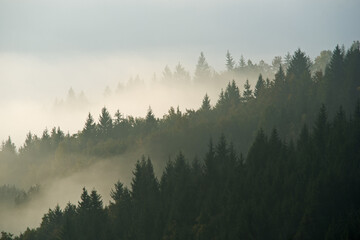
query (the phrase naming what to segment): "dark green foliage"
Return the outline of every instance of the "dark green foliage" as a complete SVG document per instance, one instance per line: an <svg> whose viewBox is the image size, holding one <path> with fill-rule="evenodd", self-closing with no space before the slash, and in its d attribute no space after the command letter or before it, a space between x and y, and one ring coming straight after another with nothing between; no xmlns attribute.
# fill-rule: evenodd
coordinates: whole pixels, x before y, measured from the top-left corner
<svg viewBox="0 0 360 240"><path fill-rule="evenodd" d="M13 234L7 233L2 231L1 233L1 237L0 240L12 240Z"/></svg>
<svg viewBox="0 0 360 240"><path fill-rule="evenodd" d="M231 81L221 93L215 105L210 107L209 99L205 97L200 111L189 109L184 112L176 111L173 107L164 118L156 119L150 108L145 117L123 117L118 110L113 121L107 109L103 108L97 123L89 113L84 128L77 134L71 135L65 135L58 129L52 129L50 134L46 129L40 138L32 134L27 136L25 144L19 148L19 154L9 154L2 151L0 157L4 159L21 159L30 164L41 163L45 165L60 163L51 159L63 157L69 158L67 168L76 157L88 159L95 157L112 157L136 149L141 149L156 156L157 161L156 165L164 166L168 155L174 156L180 147L186 155L193 157L206 152L206 147L203 143L211 136L218 136L223 132L234 144L237 151L247 152L256 135L257 130L261 127L266 131L270 131L274 127L278 127L278 135L289 140L294 139L300 132L304 124L310 126L315 122L317 110L323 102L327 107L328 117L333 117L341 104L346 112L351 112L356 101L360 96L360 54L359 49L356 44L347 51L337 47L334 51L330 63L324 74L317 72L311 77L310 63L308 58L304 52L297 50L292 57L289 53L282 65L279 57L274 65L280 66L272 81L257 72L258 80L253 93L250 84L246 84L244 94L240 95L240 90L235 80ZM237 71L245 71L251 65L253 69L256 65L250 62L249 64L235 67L231 74L218 76L223 82L227 78L234 78ZM203 54L200 54L198 66L198 72L211 72ZM175 72L183 72L180 65ZM51 169L59 169L58 166L51 166ZM91 160L83 160L86 165ZM257 101L249 101L255 97Z"/></svg>
<svg viewBox="0 0 360 240"><path fill-rule="evenodd" d="M224 109L237 106L240 102L240 93L239 89L236 84L234 80L230 83L230 81L228 84L225 92L221 91L219 99L217 103L217 108L222 109Z"/></svg>
<svg viewBox="0 0 360 240"><path fill-rule="evenodd" d="M258 78L258 80L256 84L254 92L254 96L257 98L262 94L265 88L265 81L263 79L262 75L260 74Z"/></svg>
<svg viewBox="0 0 360 240"><path fill-rule="evenodd" d="M278 71L275 75L275 77L274 82L276 87L279 87L283 85L285 81L285 74L281 65L280 66Z"/></svg>
<svg viewBox="0 0 360 240"><path fill-rule="evenodd" d="M99 136L105 138L105 137L109 137L113 127L112 119L110 114L106 108L105 107L101 109L101 114L99 117L99 122L97 127ZM88 119L89 122L91 120L89 119ZM90 116L88 117L90 118Z"/></svg>
<svg viewBox="0 0 360 240"><path fill-rule="evenodd" d="M202 104L199 110L202 111L210 111L211 109L210 100L208 95L206 93L203 99Z"/></svg>
<svg viewBox="0 0 360 240"><path fill-rule="evenodd" d="M358 106L352 118L347 118L343 108L339 109L333 121L329 122L325 107L322 105L312 131L304 125L295 145L282 141L276 129L271 130L270 137L260 128L246 159L237 156L232 144L228 144L223 134L215 146L211 141L202 165L197 159L190 165L181 152L174 161L168 161L159 184L155 176L151 160L143 158L136 163L130 192L121 182L116 183L111 195L113 201L105 209L99 196L94 189L89 196L84 188L77 208L69 203L63 212L58 206L44 215L41 225L37 230L29 230L15 239L325 239L358 239L360 235L360 183L359 179L360 143L360 115ZM12 239L11 235L2 232L2 239Z"/></svg>
<svg viewBox="0 0 360 240"><path fill-rule="evenodd" d="M260 74L253 96L249 81L242 97L234 79L221 94L215 106L211 107L209 97L205 95L202 106L198 111L192 110L181 111L172 107L162 119L156 119L150 107L146 116L139 118L123 117L118 110L113 123L110 113L104 107L98 124L89 115L83 130L72 136L66 135L59 129L45 130L41 138L29 133L25 143L18 153L10 150L12 158L5 154L4 147L0 155L2 159L28 162L34 165L44 159L54 159L58 156L72 157L72 161L79 156L91 157L95 156L110 157L119 155L129 148L157 154L154 163L158 169L166 165L160 184L154 173L152 163L144 158L136 164L132 184L129 189L118 182L111 194L113 201L104 207L100 196L94 190L89 195L85 188L78 206L69 205L63 210L56 208L45 215L40 228L26 231L18 238L23 239L320 239L324 238L347 239L358 239L360 219L360 183L359 179L360 145L360 106L359 101L360 71L360 55L359 48L356 44L346 52L338 47L334 51L324 74L317 72L312 75L312 68L307 55L298 49L293 56L288 55L272 81ZM198 75L212 73L202 53L197 67ZM257 65L249 61L235 68L232 72L256 69ZM206 150L206 141L212 136L218 137L222 134L221 139ZM166 164L164 159L179 151L183 152ZM189 161L196 155L205 155L204 159ZM240 149L246 157L236 154ZM355 108L355 112L347 116ZM74 166L73 161L68 166Z"/></svg>
<svg viewBox="0 0 360 240"><path fill-rule="evenodd" d="M152 109L150 108L152 107L149 107L147 113L145 120L145 121L149 128L155 127L157 123L157 121L154 114L153 113Z"/></svg>
<svg viewBox="0 0 360 240"><path fill-rule="evenodd" d="M85 139L89 139L95 136L96 134L96 125L93 118L91 114L89 113L85 123L85 125L82 131L82 135Z"/></svg>
<svg viewBox="0 0 360 240"><path fill-rule="evenodd" d="M243 98L245 102L246 102L252 99L253 97L252 90L250 89L251 87L248 80L247 79L245 85L244 83L244 87Z"/></svg>

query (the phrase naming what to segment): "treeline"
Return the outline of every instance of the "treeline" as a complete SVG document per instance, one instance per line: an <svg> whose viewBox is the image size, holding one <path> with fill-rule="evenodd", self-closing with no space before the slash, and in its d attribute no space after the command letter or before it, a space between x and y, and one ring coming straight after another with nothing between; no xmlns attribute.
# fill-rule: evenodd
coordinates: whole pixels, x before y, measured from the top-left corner
<svg viewBox="0 0 360 240"><path fill-rule="evenodd" d="M40 185L36 185L31 187L26 191L21 189L19 189L14 186L6 185L2 185L4 186L0 186L0 206L4 206L5 204L5 207L17 206L28 202L39 193L40 189Z"/></svg>
<svg viewBox="0 0 360 240"><path fill-rule="evenodd" d="M24 145L19 148L19 158L38 158L51 156L55 153L62 156L68 154L84 154L103 157L118 155L130 149L139 149L146 153L163 152L166 157L181 149L185 154L192 156L206 152L206 147L201 144L211 136L218 137L223 132L240 151L246 153L259 128L269 131L274 127L278 127L280 136L287 139L294 139L299 134L303 124L313 124L317 110L323 102L328 108L329 116L333 117L340 104L348 113L353 107L360 93L360 54L358 41L351 48L346 51L337 46L333 52L324 74L321 70L313 73L311 69L311 62L304 52L297 50L291 58L286 69L280 64L273 80L265 79L260 74L256 84L253 88L247 80L244 84L244 91L241 91L235 81L231 81L224 90L222 90L216 103L211 105L209 97L205 95L202 105L198 110L189 109L183 112L178 109L170 108L168 113L161 118L156 118L150 108L146 116L135 118L131 116L124 117L119 110L112 116L104 106L97 122L89 112L84 128L75 135L67 135L58 128L53 128L49 133L48 129L39 137L29 133ZM3 145L1 154L7 157L16 154L15 147L9 138Z"/></svg>
<svg viewBox="0 0 360 240"><path fill-rule="evenodd" d="M24 145L17 150L10 137L3 144L0 153L0 169L12 169L12 171L3 171L0 176L0 181L6 183L16 175L23 176L24 182L32 184L40 184L47 179L56 175L65 175L75 171L81 169L99 159L122 156L127 153L135 159L142 154L149 155L156 159L154 163L157 173L161 174L168 158L175 157L176 153L180 150L191 159L196 156L202 156L207 151L205 142L211 137L216 138L223 134L232 142L236 151L246 154L255 138L258 129L262 128L267 132L276 127L281 138L289 140L297 138L304 124L310 125L314 123L317 111L323 102L327 107L329 116L333 117L341 104L346 112L351 112L360 94L360 54L359 45L356 41L347 51L337 46L332 53L330 61L324 72L320 71L313 73L310 60L300 49L293 54L286 70L280 64L273 80L265 79L260 74L257 83L253 87L246 81L242 92L235 81L230 81L225 89L221 90L218 100L214 104L206 94L201 105L197 110L188 109L184 112L172 107L162 118L156 118L150 107L145 117L124 116L119 110L113 115L104 107L97 121L93 115L89 113L84 124L84 128L77 133L72 135L64 133L60 128L46 129L40 137L31 133L27 135ZM17 179L15 183L21 181Z"/></svg>
<svg viewBox="0 0 360 240"><path fill-rule="evenodd" d="M69 203L63 210L58 206L46 213L39 228L26 230L23 234L14 238L3 231L1 239L35 240L42 239L172 239L358 239L360 235L360 104L358 103L354 113L348 118L341 107L330 123L325 106L321 107L311 131L304 125L298 138L294 141L281 140L276 129L272 130L269 136L260 128L246 158L238 154L222 135L215 146L210 140L206 156L200 161L196 159L189 162L181 152L175 160L168 162L160 180L156 178L150 159L143 158L136 163L132 182L129 188L118 181L111 193L112 200L108 206L104 206L100 195L93 189L89 194L84 187L80 200L77 205Z"/></svg>

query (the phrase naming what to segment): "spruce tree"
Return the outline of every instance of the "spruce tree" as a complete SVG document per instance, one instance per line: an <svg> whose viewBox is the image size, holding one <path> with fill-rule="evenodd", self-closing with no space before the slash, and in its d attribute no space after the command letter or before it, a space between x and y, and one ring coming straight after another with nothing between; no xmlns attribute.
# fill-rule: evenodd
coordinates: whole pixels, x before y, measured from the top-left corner
<svg viewBox="0 0 360 240"><path fill-rule="evenodd" d="M245 58L244 58L242 54L241 57L239 61L239 67L241 68L245 68L246 66Z"/></svg>
<svg viewBox="0 0 360 240"><path fill-rule="evenodd" d="M2 152L5 152L11 154L15 154L16 152L16 147L14 143L12 141L10 137L10 135L6 141L2 143Z"/></svg>
<svg viewBox="0 0 360 240"><path fill-rule="evenodd" d="M104 137L106 137L110 136L111 130L112 132L113 124L112 119L110 114L106 108L107 107L103 107L100 115L99 118L98 128L99 136Z"/></svg>
<svg viewBox="0 0 360 240"><path fill-rule="evenodd" d="M210 68L207 62L203 53L204 52L201 52L196 67L194 79L197 82L201 82L205 81L207 82L209 81L211 77L211 73Z"/></svg>
<svg viewBox="0 0 360 240"><path fill-rule="evenodd" d="M246 101L248 101L253 98L253 96L252 92L251 87L248 80L246 80L246 83L244 85L245 91L244 89L243 95L243 99Z"/></svg>
<svg viewBox="0 0 360 240"><path fill-rule="evenodd" d="M285 74L283 70L282 65L280 65L280 66L277 72L276 72L274 81L275 87L277 87L282 86L282 85L285 81Z"/></svg>
<svg viewBox="0 0 360 240"><path fill-rule="evenodd" d="M262 75L260 74L258 78L258 80L255 87L254 94L254 95L257 99L262 93L265 88L265 81L263 79Z"/></svg>
<svg viewBox="0 0 360 240"><path fill-rule="evenodd" d="M88 113L88 116L86 120L85 125L82 131L82 136L88 139L95 136L96 130L96 125L92 116L91 113Z"/></svg>
<svg viewBox="0 0 360 240"><path fill-rule="evenodd" d="M229 51L227 51L226 56L226 66L228 71L233 71L235 66L235 62Z"/></svg>
<svg viewBox="0 0 360 240"><path fill-rule="evenodd" d="M200 111L207 111L211 110L210 100L207 94L206 93L203 99L202 104L200 108Z"/></svg>

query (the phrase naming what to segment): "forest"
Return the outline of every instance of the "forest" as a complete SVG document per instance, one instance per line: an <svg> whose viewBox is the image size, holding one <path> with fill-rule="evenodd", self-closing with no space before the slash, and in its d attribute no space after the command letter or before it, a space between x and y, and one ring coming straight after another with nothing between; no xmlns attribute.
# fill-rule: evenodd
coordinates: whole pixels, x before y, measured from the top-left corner
<svg viewBox="0 0 360 240"><path fill-rule="evenodd" d="M241 87L231 76L243 73L252 63L236 65L230 53L226 54L226 71L221 75L212 75L202 52L197 65L193 84L211 84L221 77L221 82L227 82L214 105L206 93L199 109L182 111L173 107L161 118L156 118L150 106L145 117L124 116L118 109L113 115L103 106L97 122L90 112L85 119L84 127L75 134L65 134L59 127L44 131L41 137L29 132L24 145L17 150L10 137L3 142L0 154L0 167L12 171L2 172L0 183L14 176L23 176L19 183L26 181L37 185L26 191L7 185L0 186L0 200L7 197L16 204L23 204L41 191L41 183L55 176L63 176L105 159L115 159L119 156L135 159L126 163L134 166L131 183L116 182L110 194L111 200L107 205L96 190L83 188L79 203L69 203L63 209L58 205L44 214L40 226L15 236L4 229L0 239L226 239L359 239L360 234L360 49L357 41L348 49L337 46L332 52L323 51L315 63L298 48L284 65L279 58L274 77L261 71L253 88L248 80Z"/></svg>

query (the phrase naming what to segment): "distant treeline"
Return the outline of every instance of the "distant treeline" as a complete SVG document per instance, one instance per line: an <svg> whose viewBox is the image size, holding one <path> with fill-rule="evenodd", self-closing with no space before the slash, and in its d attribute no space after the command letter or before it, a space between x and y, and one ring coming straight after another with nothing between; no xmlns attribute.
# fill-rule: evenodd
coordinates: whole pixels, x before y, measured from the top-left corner
<svg viewBox="0 0 360 240"><path fill-rule="evenodd" d="M30 187L28 191L25 191L21 189L19 189L14 186L6 185L2 185L4 186L0 186L0 206L10 207L11 206L15 206L29 202L32 198L38 194L40 190L40 186L38 185L37 185Z"/></svg>
<svg viewBox="0 0 360 240"><path fill-rule="evenodd" d="M317 111L322 103L327 106L329 116L333 117L340 105L347 112L351 112L360 94L360 59L359 42L355 42L348 51L336 46L324 71L313 72L311 68L312 64L306 54L299 49L291 57L286 69L280 64L273 80L265 79L260 74L256 85L252 87L247 80L244 86L244 91L240 91L235 81L230 81L224 90L220 92L219 98L215 104L211 104L209 97L205 95L202 105L198 110L189 109L184 112L172 107L163 118L156 118L150 107L147 116L135 118L131 116L124 117L119 110L112 116L104 106L97 123L89 112L84 128L74 135L65 134L60 128L46 129L40 137L29 133L23 146L17 151L10 138L3 143L0 159L11 165L12 159L33 166L53 164L52 170L61 169L64 164L73 165L73 160L82 159L77 161L79 166L94 157L112 157L129 151L146 153L160 160L163 167L167 158L180 150L189 157L200 156L206 152L205 142L211 137L217 138L223 133L234 145L237 151L246 154L260 127L268 133L276 126L281 137L288 140L295 139L304 124L313 125ZM200 57L198 65L205 60ZM199 67L197 71L201 72L204 68Z"/></svg>
<svg viewBox="0 0 360 240"><path fill-rule="evenodd" d="M232 145L222 135L215 146L210 140L207 152L201 161L196 159L189 162L181 152L174 161L168 161L160 181L156 178L151 161L144 158L136 163L131 186L127 187L120 182L116 183L111 193L112 200L108 206L104 206L100 195L93 189L89 194L84 187L80 200L77 205L69 203L63 210L58 206L44 214L40 228L28 229L18 237L3 232L1 240L10 240L95 239L142 239L146 240L171 239L360 239L360 104L358 103L353 114L348 118L342 107L337 111L332 121L328 120L327 110L322 106L316 117L311 132L305 124L295 142L281 140L275 128L268 137L261 128L251 146L246 158L237 154Z"/></svg>

